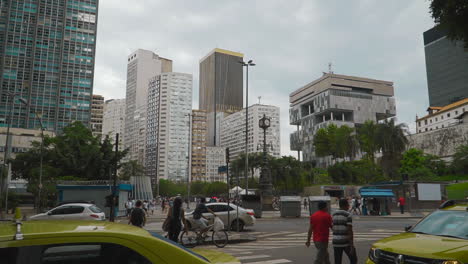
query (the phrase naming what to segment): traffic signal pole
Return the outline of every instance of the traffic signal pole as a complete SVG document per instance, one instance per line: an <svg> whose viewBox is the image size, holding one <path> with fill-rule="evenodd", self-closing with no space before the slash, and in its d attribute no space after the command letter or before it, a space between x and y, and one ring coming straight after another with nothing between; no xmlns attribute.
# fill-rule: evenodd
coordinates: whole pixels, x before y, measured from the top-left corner
<svg viewBox="0 0 468 264"><path fill-rule="evenodd" d="M118 162L119 142L119 133L116 133L115 144L115 154L114 159L115 157L114 172L113 179L112 196L110 211L110 221L113 222L115 221L115 201L116 197L117 179L117 172Z"/></svg>

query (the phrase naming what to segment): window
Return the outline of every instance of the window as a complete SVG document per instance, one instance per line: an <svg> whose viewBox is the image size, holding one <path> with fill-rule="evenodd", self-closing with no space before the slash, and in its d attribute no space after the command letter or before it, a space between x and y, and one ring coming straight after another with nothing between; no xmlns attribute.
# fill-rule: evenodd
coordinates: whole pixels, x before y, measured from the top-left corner
<svg viewBox="0 0 468 264"><path fill-rule="evenodd" d="M80 206L67 206L69 207L65 208L65 214L78 214L83 212L84 211L84 207Z"/></svg>
<svg viewBox="0 0 468 264"><path fill-rule="evenodd" d="M102 213L102 210L96 206L94 205L92 206L89 207L89 208L92 212L97 213Z"/></svg>
<svg viewBox="0 0 468 264"><path fill-rule="evenodd" d="M450 117L450 113L449 114L448 112L447 117Z"/></svg>
<svg viewBox="0 0 468 264"><path fill-rule="evenodd" d="M459 114L458 113L458 111L455 111L455 115Z"/></svg>

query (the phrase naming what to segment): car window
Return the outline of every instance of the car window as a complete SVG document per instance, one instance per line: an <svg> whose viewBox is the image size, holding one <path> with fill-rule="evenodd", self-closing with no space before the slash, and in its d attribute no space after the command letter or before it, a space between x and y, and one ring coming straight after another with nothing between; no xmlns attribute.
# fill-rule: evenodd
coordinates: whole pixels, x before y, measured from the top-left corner
<svg viewBox="0 0 468 264"><path fill-rule="evenodd" d="M464 239L468 239L468 212L460 211L447 211L441 210L433 213L425 218L412 229L411 232L419 232L428 234L432 235L445 236L451 236L460 238Z"/></svg>
<svg viewBox="0 0 468 264"><path fill-rule="evenodd" d="M97 206L93 205L94 206L90 206L89 209L94 213L102 213L103 211L99 208Z"/></svg>
<svg viewBox="0 0 468 264"><path fill-rule="evenodd" d="M0 249L1 263L10 264L151 264L151 262L141 255L131 249L120 245L105 243L99 244L69 244L38 246L15 248Z"/></svg>
<svg viewBox="0 0 468 264"><path fill-rule="evenodd" d="M61 206L63 207L59 207L55 209L54 208L51 212L51 215L61 215L66 214L66 212L67 206Z"/></svg>
<svg viewBox="0 0 468 264"><path fill-rule="evenodd" d="M80 206L67 206L64 211L65 211L64 214L78 214L83 212L84 211L84 207Z"/></svg>
<svg viewBox="0 0 468 264"><path fill-rule="evenodd" d="M225 212L235 210L233 208L227 205L221 205L220 208L221 206L221 211Z"/></svg>

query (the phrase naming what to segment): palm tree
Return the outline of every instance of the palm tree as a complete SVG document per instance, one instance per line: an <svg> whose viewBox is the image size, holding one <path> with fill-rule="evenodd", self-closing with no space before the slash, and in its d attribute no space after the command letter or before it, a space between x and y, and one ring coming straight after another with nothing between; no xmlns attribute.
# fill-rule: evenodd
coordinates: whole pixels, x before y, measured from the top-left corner
<svg viewBox="0 0 468 264"><path fill-rule="evenodd" d="M407 125L403 123L396 125L394 119L389 119L391 120L386 120L382 123L378 124L377 133L377 144L379 148L382 152L382 158L381 163L383 171L392 179L395 179L397 174L397 170L399 166L399 161L401 160L402 154L406 149L408 142L406 135L408 134L408 129Z"/></svg>
<svg viewBox="0 0 468 264"><path fill-rule="evenodd" d="M358 134L358 138L361 150L366 153L366 158L372 162L372 164L375 164L375 154L378 150L378 130L378 125L374 123L375 122L369 120L365 122L362 126L358 128L357 132Z"/></svg>

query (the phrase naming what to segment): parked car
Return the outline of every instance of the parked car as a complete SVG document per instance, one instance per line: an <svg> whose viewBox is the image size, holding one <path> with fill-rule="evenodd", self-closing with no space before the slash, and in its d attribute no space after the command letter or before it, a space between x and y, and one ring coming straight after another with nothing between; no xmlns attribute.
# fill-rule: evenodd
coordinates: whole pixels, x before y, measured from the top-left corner
<svg viewBox="0 0 468 264"><path fill-rule="evenodd" d="M204 264L211 263L208 259L185 248L159 235L134 226L103 221L67 221L52 220L48 221L28 221L20 222L0 221L0 255L2 264L12 264L23 263L34 264L45 263L49 264L62 263L113 264L155 264L166 263L181 264L185 263L198 264ZM224 253L224 259L231 262L236 260ZM205 250L203 253L213 257L215 252Z"/></svg>
<svg viewBox="0 0 468 264"><path fill-rule="evenodd" d="M410 226L406 228L407 232L386 238L373 244L366 263L369 264L380 263L384 264L403 263L426 263L449 264L459 264L468 263L468 201L464 202L446 201L440 208L424 218L412 227Z"/></svg>
<svg viewBox="0 0 468 264"><path fill-rule="evenodd" d="M245 209L239 206L239 215L237 218L237 206L233 204L221 203L206 203L207 208L211 209L223 222L226 229L230 228L229 227L229 223L230 221L231 230L237 230L237 221L239 221L239 230L243 231L245 226L252 226L255 224L256 220L253 209ZM193 224L193 211L185 213L185 217L188 221L189 229ZM207 211L203 212L203 216L213 221L213 215ZM229 222L228 219L228 211L229 213Z"/></svg>
<svg viewBox="0 0 468 264"><path fill-rule="evenodd" d="M68 203L59 206L44 213L38 214L30 217L29 220L54 220L52 219L61 220L105 220L105 214L100 208L93 204L85 203Z"/></svg>

